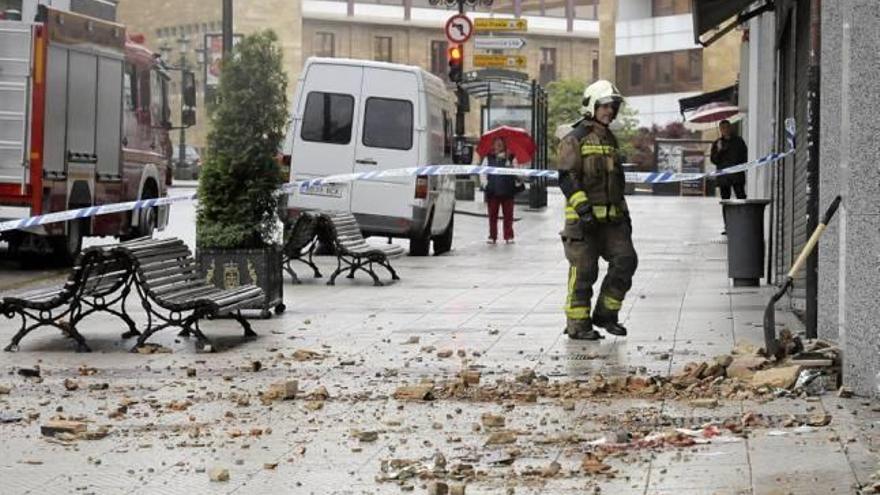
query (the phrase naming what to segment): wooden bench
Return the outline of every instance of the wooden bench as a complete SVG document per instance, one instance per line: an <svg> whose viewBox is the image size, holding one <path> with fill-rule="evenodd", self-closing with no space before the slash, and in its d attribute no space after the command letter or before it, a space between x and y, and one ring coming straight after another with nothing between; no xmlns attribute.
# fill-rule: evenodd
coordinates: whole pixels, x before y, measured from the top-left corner
<svg viewBox="0 0 880 495"><path fill-rule="evenodd" d="M126 311L125 304L132 287L132 272L126 262L117 256L108 256L99 248L88 248L79 255L65 284L7 296L0 298L0 312L9 318L21 317L21 326L5 350L10 352L17 351L21 340L32 331L43 326L55 327L75 341L79 352L91 351L77 328L77 324L90 314L101 311L110 313L122 319L130 329L122 336L127 338L139 335L136 325ZM116 304L120 306L118 310L113 308Z"/></svg>
<svg viewBox="0 0 880 495"><path fill-rule="evenodd" d="M393 245L371 245L367 243L354 216L347 212L336 212L321 214L321 226L332 241L336 253L338 265L336 270L330 278L327 285L335 285L336 276L346 271L350 272L347 278L354 278L356 270L361 270L369 274L374 279L374 285L379 286L383 285L373 268L373 264L377 264L388 270L392 276L392 280L400 280L396 272L390 264L389 259L403 255L405 251L401 246Z"/></svg>
<svg viewBox="0 0 880 495"><path fill-rule="evenodd" d="M240 323L247 338L257 337L247 320L241 315L241 309L264 301L265 295L262 289L253 285L248 285L226 290L217 288L200 275L196 262L189 248L180 239L164 239L125 243L113 248L112 252L121 254L132 264L135 284L148 318L147 328L141 333L132 352L145 343L148 338L158 331L170 327L181 327L181 336L196 335L198 350L213 351L213 345L199 328L199 321L228 315ZM158 320L159 325L154 325L153 318Z"/></svg>
<svg viewBox="0 0 880 495"><path fill-rule="evenodd" d="M282 262L284 270L292 277L293 283L301 283L292 266L293 261L298 261L307 265L313 270L315 278L319 278L323 276L314 262L313 257L317 242L317 233L319 221L317 217L309 213L303 212L297 219L293 226L287 234L285 243L282 252Z"/></svg>

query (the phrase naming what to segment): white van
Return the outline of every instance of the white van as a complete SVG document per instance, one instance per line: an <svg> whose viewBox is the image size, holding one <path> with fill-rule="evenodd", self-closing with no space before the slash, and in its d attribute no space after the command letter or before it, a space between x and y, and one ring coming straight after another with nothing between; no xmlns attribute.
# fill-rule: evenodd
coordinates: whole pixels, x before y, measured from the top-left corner
<svg viewBox="0 0 880 495"><path fill-rule="evenodd" d="M308 58L298 81L294 98L292 123L288 134L291 180L304 180L339 174L451 163L451 141L454 106L450 93L441 79L417 67L369 61L331 58ZM288 200L288 212L290 220L306 210L352 211L366 235L410 239L410 255L427 256L432 239L435 255L451 250L454 226L455 176L433 176L429 177L400 177L320 186L292 193Z"/></svg>

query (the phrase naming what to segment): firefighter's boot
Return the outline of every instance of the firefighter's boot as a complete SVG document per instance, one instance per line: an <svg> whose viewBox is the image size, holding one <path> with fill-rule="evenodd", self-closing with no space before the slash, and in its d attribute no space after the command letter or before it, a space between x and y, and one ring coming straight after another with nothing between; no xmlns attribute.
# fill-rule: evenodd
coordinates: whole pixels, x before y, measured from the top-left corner
<svg viewBox="0 0 880 495"><path fill-rule="evenodd" d="M566 327L565 332L568 337L573 340L599 340L605 338L599 332L594 329L589 318L584 320L569 320Z"/></svg>
<svg viewBox="0 0 880 495"><path fill-rule="evenodd" d="M627 330L618 320L618 313L615 311L611 311L604 309L601 306L593 312L592 319L593 324L603 329L610 334L617 336L627 336Z"/></svg>

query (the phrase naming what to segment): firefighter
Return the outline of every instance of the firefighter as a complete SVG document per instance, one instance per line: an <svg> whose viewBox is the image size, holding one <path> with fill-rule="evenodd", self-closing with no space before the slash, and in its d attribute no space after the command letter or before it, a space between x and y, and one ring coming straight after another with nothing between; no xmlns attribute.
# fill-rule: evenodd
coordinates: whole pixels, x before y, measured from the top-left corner
<svg viewBox="0 0 880 495"><path fill-rule="evenodd" d="M625 178L617 140L608 127L616 117L624 100L615 86L607 80L598 80L584 90L581 110L583 117L562 140L559 146L559 185L566 199L565 224L561 234L565 255L569 263L568 288L565 310L567 318L566 334L574 340L595 340L604 338L592 325L599 327L612 335L625 336L628 330L618 321L618 314L627 291L631 288L632 278L637 267L637 256L633 246L631 220L624 196ZM598 277L598 263L600 256L608 262L608 269L591 316L592 287Z"/></svg>

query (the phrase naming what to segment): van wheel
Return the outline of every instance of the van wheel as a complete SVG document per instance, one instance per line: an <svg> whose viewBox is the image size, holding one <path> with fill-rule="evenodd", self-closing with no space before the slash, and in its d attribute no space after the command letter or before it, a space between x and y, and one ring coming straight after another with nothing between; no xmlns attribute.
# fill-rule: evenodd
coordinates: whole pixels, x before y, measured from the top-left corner
<svg viewBox="0 0 880 495"><path fill-rule="evenodd" d="M430 252L431 236L433 217L433 210L428 218L424 231L416 236L410 238L410 245L409 256L428 256Z"/></svg>
<svg viewBox="0 0 880 495"><path fill-rule="evenodd" d="M438 256L451 251L453 242L454 226L454 214L453 214L444 232L438 236L434 238L433 243L434 251L434 255Z"/></svg>
<svg viewBox="0 0 880 495"><path fill-rule="evenodd" d="M52 249L59 262L65 266L69 266L73 265L82 249L82 244L85 231L85 219L81 219L68 222L68 232L66 236L57 237L52 239Z"/></svg>
<svg viewBox="0 0 880 495"><path fill-rule="evenodd" d="M429 256L430 248L431 239L428 231L417 237L410 238L410 245L409 256Z"/></svg>

